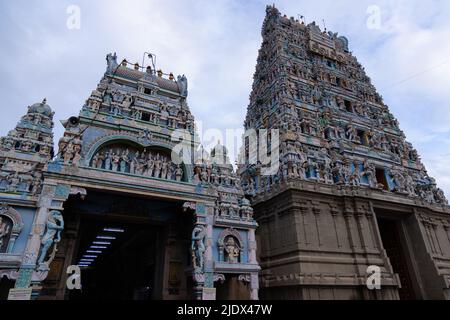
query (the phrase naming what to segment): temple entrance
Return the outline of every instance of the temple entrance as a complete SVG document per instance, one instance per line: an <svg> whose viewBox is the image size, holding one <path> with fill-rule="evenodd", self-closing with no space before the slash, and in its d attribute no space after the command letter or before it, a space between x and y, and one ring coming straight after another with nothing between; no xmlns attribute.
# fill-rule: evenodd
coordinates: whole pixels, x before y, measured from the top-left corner
<svg viewBox="0 0 450 320"><path fill-rule="evenodd" d="M161 299L164 275L164 246L165 230L156 226L124 223L85 220L81 224L82 235L75 263L81 266L82 274L82 291L74 290L70 292L70 299L107 300L115 299L124 300L144 300Z"/></svg>
<svg viewBox="0 0 450 320"><path fill-rule="evenodd" d="M401 287L399 290L399 295L401 300L413 300L417 299L417 295L416 295L413 281L414 277L413 270L411 269L412 263L407 252L405 236L402 229L401 220L388 219L384 218L378 218L378 225L384 249L385 249L388 256L394 272L398 274L401 282Z"/></svg>
<svg viewBox="0 0 450 320"><path fill-rule="evenodd" d="M79 300L169 300L192 299L191 290L188 286L192 271L190 255L191 234L193 227L193 215L182 210L183 202L133 197L121 194L105 194L91 191L83 201L77 197L70 198L65 204L64 216L66 227L59 249L48 278L45 283L41 298L49 298ZM81 266L81 276L82 290L67 290L66 285L67 276L64 271L71 265ZM61 275L56 278L51 275Z"/></svg>

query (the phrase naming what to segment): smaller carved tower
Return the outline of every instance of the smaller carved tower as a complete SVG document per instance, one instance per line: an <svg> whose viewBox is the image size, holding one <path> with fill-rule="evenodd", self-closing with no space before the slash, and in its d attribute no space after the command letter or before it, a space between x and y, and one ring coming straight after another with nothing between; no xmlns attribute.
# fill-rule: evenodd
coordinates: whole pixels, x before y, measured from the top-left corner
<svg viewBox="0 0 450 320"><path fill-rule="evenodd" d="M36 103L28 107L27 113L21 119L15 128L9 132L7 136L0 139L0 191L7 192L13 194L25 194L31 196L35 196L40 193L42 172L45 165L53 156L53 117L54 113L44 99L41 103Z"/></svg>

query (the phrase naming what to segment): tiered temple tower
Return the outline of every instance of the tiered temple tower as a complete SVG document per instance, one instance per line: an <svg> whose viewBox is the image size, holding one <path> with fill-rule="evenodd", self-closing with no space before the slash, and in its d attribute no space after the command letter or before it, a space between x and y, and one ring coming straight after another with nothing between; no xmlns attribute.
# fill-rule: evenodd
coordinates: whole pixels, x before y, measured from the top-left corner
<svg viewBox="0 0 450 320"><path fill-rule="evenodd" d="M360 64L350 51L348 40L336 33L323 31L314 23L307 24L284 16L273 6L269 6L262 30L263 41L259 53L245 125L245 129L269 130L269 144L274 143L270 137L270 129L278 129L280 138L280 159L278 172L274 175L261 175L263 164L250 158L252 144L246 141L244 163L240 169L242 182L247 195L251 197L256 219L260 226L258 233L260 263L263 269L261 277L261 294L263 298L288 299L345 299L450 298L450 210L442 190L438 189L434 179L429 176L416 151L406 140L398 122L389 111ZM381 290L369 291L366 284L368 266L381 266L382 280Z"/></svg>
<svg viewBox="0 0 450 320"><path fill-rule="evenodd" d="M0 143L0 163L1 169L0 173L1 177L0 189L13 195L28 196L35 196L39 194L40 190L42 171L45 165L53 156L53 112L44 99L42 103L37 103L28 107L27 114L22 117L16 128L10 131L6 137L2 137Z"/></svg>

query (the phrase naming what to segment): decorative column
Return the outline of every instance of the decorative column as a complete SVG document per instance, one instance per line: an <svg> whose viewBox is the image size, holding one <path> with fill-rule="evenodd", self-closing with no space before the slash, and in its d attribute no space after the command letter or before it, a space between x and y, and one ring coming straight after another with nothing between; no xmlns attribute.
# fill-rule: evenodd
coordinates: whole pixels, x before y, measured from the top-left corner
<svg viewBox="0 0 450 320"><path fill-rule="evenodd" d="M253 273L251 274L250 289L250 299L253 300L259 300L259 280L258 273Z"/></svg>
<svg viewBox="0 0 450 320"><path fill-rule="evenodd" d="M212 247L214 215L214 207L206 207L206 205L202 203L186 203L183 207L194 211L195 223L194 229L192 235L192 245L191 245L193 264L193 279L195 283L194 290L194 298L197 300L203 300L205 297L205 292L208 291L208 299L215 299L214 284L214 267Z"/></svg>
<svg viewBox="0 0 450 320"><path fill-rule="evenodd" d="M54 189L55 186L45 185L38 203L38 208L34 220L31 233L29 237L22 264L19 270L19 274L15 284L15 289L24 289L30 287L33 273L36 267L36 264L40 250L41 244L41 238L45 230L45 226L49 211L51 207Z"/></svg>
<svg viewBox="0 0 450 320"><path fill-rule="evenodd" d="M258 263L256 257L257 244L255 234L255 229L249 229L248 232L248 244L249 248L248 253L248 263L251 264L256 264Z"/></svg>

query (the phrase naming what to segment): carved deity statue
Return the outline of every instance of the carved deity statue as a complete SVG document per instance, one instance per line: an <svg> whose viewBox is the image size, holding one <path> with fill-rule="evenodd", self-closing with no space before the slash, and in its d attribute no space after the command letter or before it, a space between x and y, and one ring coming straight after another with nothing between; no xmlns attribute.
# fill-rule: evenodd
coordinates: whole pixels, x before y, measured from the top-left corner
<svg viewBox="0 0 450 320"><path fill-rule="evenodd" d="M203 269L204 263L204 253L206 249L204 242L206 235L206 231L204 226L198 225L194 228L194 229L192 233L192 242L191 246L193 265L195 269Z"/></svg>
<svg viewBox="0 0 450 320"><path fill-rule="evenodd" d="M42 238L41 243L41 252L38 261L39 265L40 264L44 263L48 251L52 245L60 242L61 238L61 233L64 229L64 221L61 212L54 210L49 213L46 224L46 230Z"/></svg>
<svg viewBox="0 0 450 320"><path fill-rule="evenodd" d="M235 237L230 237L226 240L225 245L226 261L229 263L237 263L239 262L240 250L241 250L239 246L236 242L234 238Z"/></svg>
<svg viewBox="0 0 450 320"><path fill-rule="evenodd" d="M177 82L179 89L181 97L182 96L186 97L188 94L188 84L187 79L185 75L181 76L178 76L177 78Z"/></svg>

